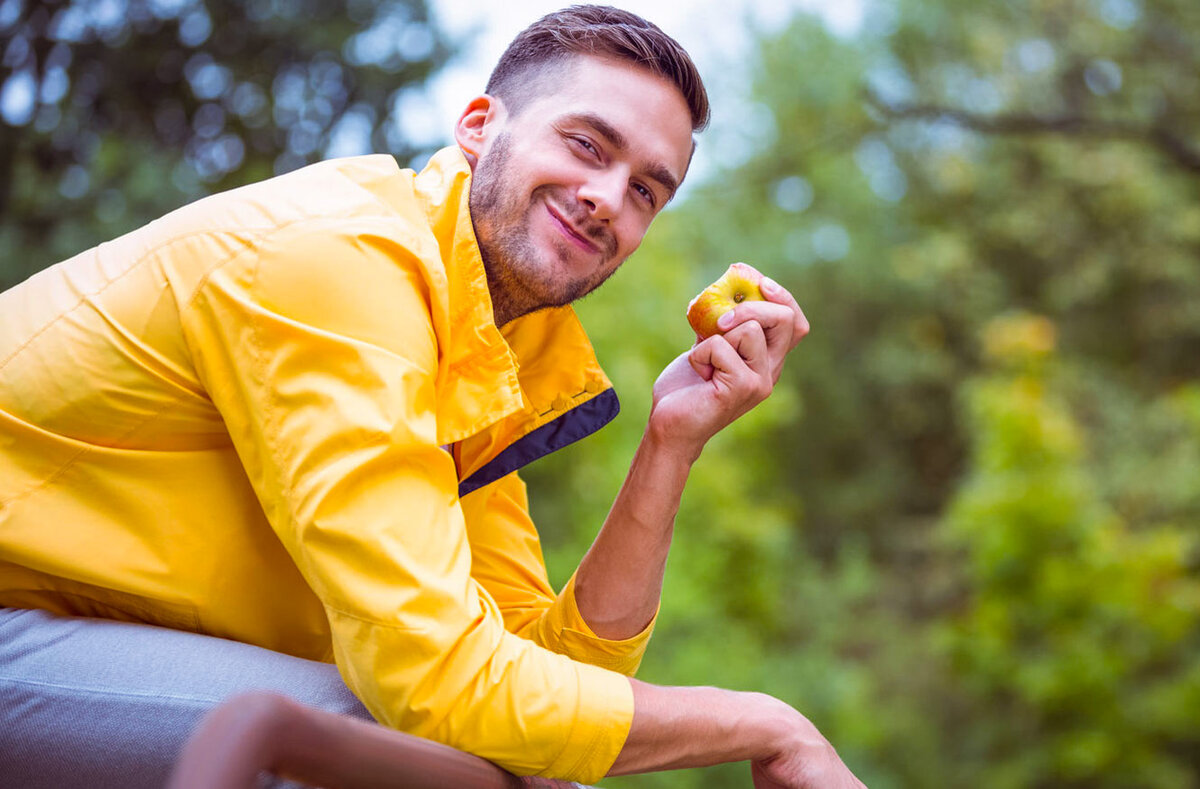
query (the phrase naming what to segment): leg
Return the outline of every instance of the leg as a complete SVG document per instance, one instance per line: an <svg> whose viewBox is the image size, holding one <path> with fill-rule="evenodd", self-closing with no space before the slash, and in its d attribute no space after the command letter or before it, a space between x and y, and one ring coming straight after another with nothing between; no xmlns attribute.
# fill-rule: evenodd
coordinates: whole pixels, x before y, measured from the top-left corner
<svg viewBox="0 0 1200 789"><path fill-rule="evenodd" d="M306 705L367 720L372 717L342 682L335 666L300 659L237 642L166 629L94 619L57 617L42 611L0 608L0 784L28 789L86 787L92 789L162 787L186 739L204 715L227 698L250 689L280 692Z"/></svg>

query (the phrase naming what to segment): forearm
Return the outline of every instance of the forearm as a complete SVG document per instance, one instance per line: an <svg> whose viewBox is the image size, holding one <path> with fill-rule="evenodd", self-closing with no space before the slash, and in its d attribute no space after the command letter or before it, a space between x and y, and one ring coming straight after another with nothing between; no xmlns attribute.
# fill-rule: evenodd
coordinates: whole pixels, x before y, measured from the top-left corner
<svg viewBox="0 0 1200 789"><path fill-rule="evenodd" d="M811 752L815 761L832 748L808 720L786 704L765 694L739 692L709 687L661 687L631 679L634 695L635 713L629 734L621 752L608 774L615 775L705 766L728 762L769 760L784 753Z"/></svg>
<svg viewBox="0 0 1200 789"><path fill-rule="evenodd" d="M634 456L628 475L595 541L581 562L575 578L575 597L580 613L597 636L615 640L633 637L648 625L659 605L665 565L673 534L674 522L686 480L696 453L678 446L648 429Z"/></svg>

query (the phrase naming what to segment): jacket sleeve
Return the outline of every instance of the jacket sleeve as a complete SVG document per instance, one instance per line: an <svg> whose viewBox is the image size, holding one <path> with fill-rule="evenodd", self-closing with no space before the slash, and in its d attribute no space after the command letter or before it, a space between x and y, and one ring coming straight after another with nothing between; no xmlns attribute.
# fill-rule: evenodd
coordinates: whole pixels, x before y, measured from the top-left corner
<svg viewBox="0 0 1200 789"><path fill-rule="evenodd" d="M596 635L579 613L574 594L574 575L556 597L548 581L537 531L530 517L525 485L514 472L468 495L462 501L472 553L472 575L489 593L500 609L508 629L546 648L574 659L632 676L639 666L655 624L656 616L641 633L624 640L607 640Z"/></svg>
<svg viewBox="0 0 1200 789"><path fill-rule="evenodd" d="M331 220L302 222L256 240L210 274L183 309L185 336L203 382L227 424L232 441L274 531L325 608L331 628L335 658L344 679L381 723L486 757L514 772L593 782L606 773L622 747L632 718L632 691L624 676L556 654L506 631L499 608L470 576L471 557L452 458L438 446L435 409L438 345L430 315L442 270L422 264L437 253L416 241L398 243L394 226Z"/></svg>

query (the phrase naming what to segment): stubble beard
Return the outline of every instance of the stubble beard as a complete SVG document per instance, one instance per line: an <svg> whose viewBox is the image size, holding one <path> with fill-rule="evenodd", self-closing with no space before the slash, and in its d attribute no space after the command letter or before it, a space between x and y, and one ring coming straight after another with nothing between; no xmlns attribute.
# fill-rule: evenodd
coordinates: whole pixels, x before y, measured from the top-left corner
<svg viewBox="0 0 1200 789"><path fill-rule="evenodd" d="M469 195L470 212L498 325L538 310L566 305L589 293L605 281L616 269L606 267L615 253L615 241L610 234L600 234L589 238L606 252L593 278L555 276L549 263L538 265L539 251L532 242L529 231L532 214L552 193L550 186L535 189L528 204L521 206L522 196L518 190L511 188L511 141L505 132L497 138L491 150L476 164ZM570 264L570 250L565 244L556 250L559 264L565 267Z"/></svg>

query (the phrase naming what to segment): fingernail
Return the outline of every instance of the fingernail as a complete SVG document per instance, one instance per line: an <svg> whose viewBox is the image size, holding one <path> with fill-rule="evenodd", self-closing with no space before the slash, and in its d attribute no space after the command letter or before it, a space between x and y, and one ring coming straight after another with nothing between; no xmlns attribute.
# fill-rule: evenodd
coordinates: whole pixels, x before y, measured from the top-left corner
<svg viewBox="0 0 1200 789"><path fill-rule="evenodd" d="M730 310L720 316L717 322L719 328L726 329L730 328L734 322L734 310Z"/></svg>
<svg viewBox="0 0 1200 789"><path fill-rule="evenodd" d="M763 277L759 286L764 290L769 291L776 291L780 286L774 280L768 277Z"/></svg>

